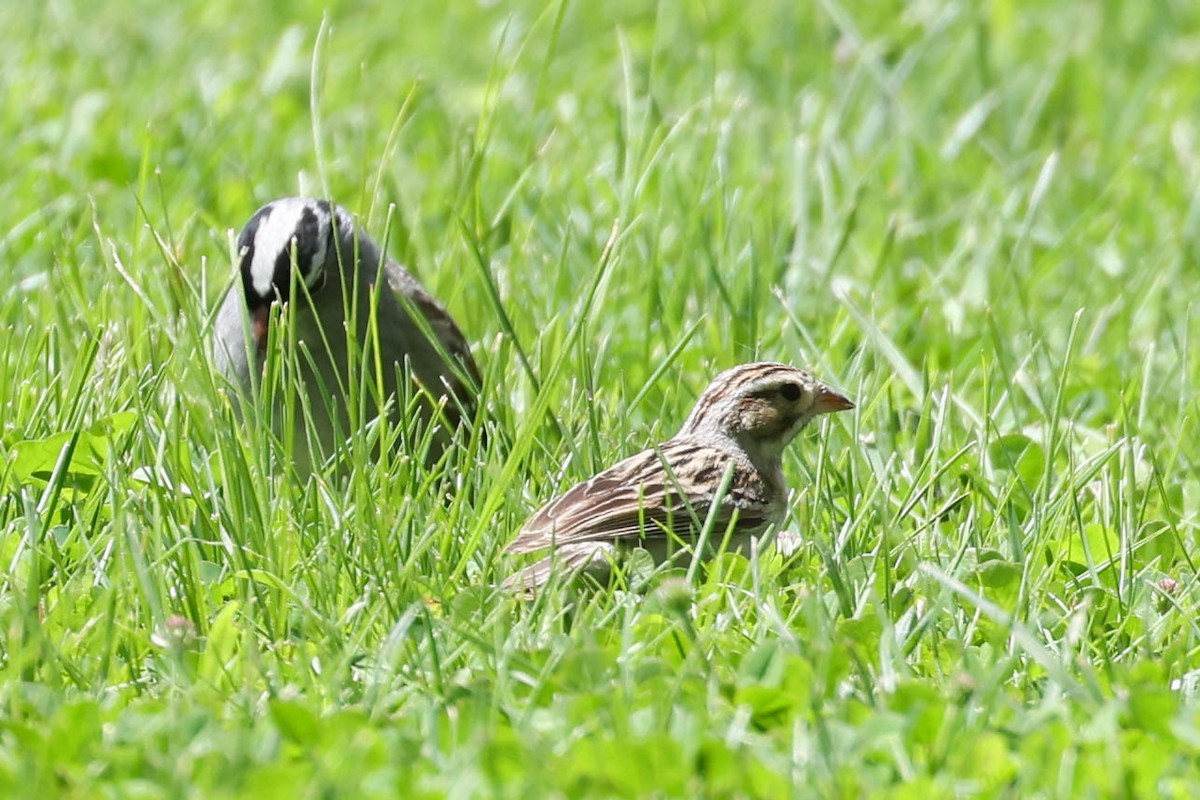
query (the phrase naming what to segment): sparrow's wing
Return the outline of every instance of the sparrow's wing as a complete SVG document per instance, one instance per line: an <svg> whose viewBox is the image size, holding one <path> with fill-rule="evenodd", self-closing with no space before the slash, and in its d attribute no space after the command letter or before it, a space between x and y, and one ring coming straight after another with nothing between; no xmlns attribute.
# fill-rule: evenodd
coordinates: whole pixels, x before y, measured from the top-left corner
<svg viewBox="0 0 1200 800"><path fill-rule="evenodd" d="M389 258L386 269L387 279L393 291L405 296L425 318L438 340L448 353L460 361L477 384L479 380L479 372L465 337L444 306L433 297L404 267Z"/></svg>
<svg viewBox="0 0 1200 800"><path fill-rule="evenodd" d="M739 521L752 528L768 524L767 510L754 500L763 491L750 484L753 472L726 451L685 441L672 440L656 448L645 450L575 486L542 508L528 521L507 551L514 554L527 553L547 547L589 542L641 538L664 538L671 534L683 537L693 532L709 515L712 499L728 468L735 469L728 496L716 509L717 530L727 525L735 509L739 510Z"/></svg>
<svg viewBox="0 0 1200 800"><path fill-rule="evenodd" d="M475 396L482 384L482 378L467 341L448 311L402 266L388 258L385 270L389 285L398 296L402 305L421 314L435 341L430 343L457 363L457 374L443 370L442 379L468 414L474 414Z"/></svg>

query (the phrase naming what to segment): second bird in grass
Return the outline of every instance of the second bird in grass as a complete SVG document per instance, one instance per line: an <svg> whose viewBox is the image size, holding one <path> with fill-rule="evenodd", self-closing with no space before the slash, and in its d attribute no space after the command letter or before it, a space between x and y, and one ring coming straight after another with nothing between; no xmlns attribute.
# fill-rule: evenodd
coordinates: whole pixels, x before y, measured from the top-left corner
<svg viewBox="0 0 1200 800"><path fill-rule="evenodd" d="M445 446L454 427L473 416L480 376L465 339L446 309L403 267L386 257L345 208L320 200L290 196L264 205L246 224L237 240L239 280L219 309L214 332L214 358L219 371L247 394L266 363L272 304L286 304L298 344L297 363L311 413L312 431L306 423L299 403L295 407L295 456L298 467L305 467L310 455L328 456L350 435L349 397L366 395L364 422L371 420L390 401L393 421L408 408L414 408L424 423L439 425L427 460L435 458ZM417 404L405 406L405 398L417 392L423 397ZM311 455L307 443L311 438L321 451ZM354 395L348 390L352 384L363 388ZM401 384L401 377L411 377L410 385Z"/></svg>
<svg viewBox="0 0 1200 800"><path fill-rule="evenodd" d="M605 573L622 550L644 548L659 562L674 552L687 553L711 512L714 516L708 548L715 551L732 525L731 551L741 549L750 539L778 526L785 516L787 491L782 468L783 449L811 420L820 415L854 408L853 402L801 370L780 363L762 362L737 366L718 375L704 391L679 432L667 442L637 454L575 486L536 512L506 551L519 555L552 547L551 554L507 579L506 588L531 594L548 581L556 563L567 572L586 570ZM713 509L723 484L727 488Z"/></svg>

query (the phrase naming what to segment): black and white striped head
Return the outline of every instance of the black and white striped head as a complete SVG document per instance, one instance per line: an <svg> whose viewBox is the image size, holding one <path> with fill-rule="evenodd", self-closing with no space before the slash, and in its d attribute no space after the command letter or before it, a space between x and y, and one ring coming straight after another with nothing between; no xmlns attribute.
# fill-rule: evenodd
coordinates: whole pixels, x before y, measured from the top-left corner
<svg viewBox="0 0 1200 800"><path fill-rule="evenodd" d="M237 242L244 293L247 306L252 315L266 311L273 302L288 302L291 289L291 273L294 265L296 271L296 285L304 284L310 292L315 292L324 283L328 266L336 264L338 244L333 233L350 222L344 210L323 200L297 197L287 197L270 202L256 212L241 231Z"/></svg>
<svg viewBox="0 0 1200 800"><path fill-rule="evenodd" d="M699 397L680 435L731 437L747 445L779 451L816 416L855 408L854 404L841 394L812 377L809 373L781 363L759 362L737 366L718 375Z"/></svg>

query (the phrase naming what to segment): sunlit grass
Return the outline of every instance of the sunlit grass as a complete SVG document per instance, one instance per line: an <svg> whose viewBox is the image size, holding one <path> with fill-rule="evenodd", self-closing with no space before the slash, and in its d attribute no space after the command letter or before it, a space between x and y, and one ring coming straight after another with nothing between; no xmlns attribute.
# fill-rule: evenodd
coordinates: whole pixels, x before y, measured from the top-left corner
<svg viewBox="0 0 1200 800"><path fill-rule="evenodd" d="M4 85L0 307L0 669L0 787L18 796L898 796L1193 796L1198 775L1197 441L1192 298L1200 295L1198 12L1188 4L834 3L527 5L349 4L277 10L219 2L174 6L12 6L0 31ZM381 430L359 434L342 462L300 480L258 406L239 419L207 351L214 309L231 278L231 232L272 197L329 191L451 308L482 367L488 433L430 470L417 458L367 459ZM794 362L847 392L859 408L802 434L785 458L794 496L786 526L805 538L795 555L723 556L695 575L632 573L609 589L558 587L525 604L494 588L516 568L501 553L531 511L579 479L674 432L716 371L755 358Z"/></svg>

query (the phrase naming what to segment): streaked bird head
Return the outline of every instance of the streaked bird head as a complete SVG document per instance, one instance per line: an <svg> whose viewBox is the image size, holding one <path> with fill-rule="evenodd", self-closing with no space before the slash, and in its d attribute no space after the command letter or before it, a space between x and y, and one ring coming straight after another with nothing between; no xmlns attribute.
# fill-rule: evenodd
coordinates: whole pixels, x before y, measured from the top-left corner
<svg viewBox="0 0 1200 800"><path fill-rule="evenodd" d="M287 302L291 291L293 268L297 287L301 284L314 293L325 281L328 266L337 264L339 244L335 239L334 232L352 231L352 221L345 210L326 201L299 197L289 197L270 202L256 212L241 231L237 243L240 270L247 306L252 315L276 302Z"/></svg>
<svg viewBox="0 0 1200 800"><path fill-rule="evenodd" d="M244 297L256 339L261 345L265 342L271 304L289 301L293 285L314 293L324 285L330 269L338 264L339 251L353 246L354 231L352 218L346 210L327 201L300 197L289 197L272 201L259 209L246 224L238 237L237 248Z"/></svg>
<svg viewBox="0 0 1200 800"><path fill-rule="evenodd" d="M700 396L679 435L720 436L733 438L749 449L766 453L780 452L811 420L820 415L854 408L854 403L803 371L781 363L757 362L734 367L718 375Z"/></svg>

